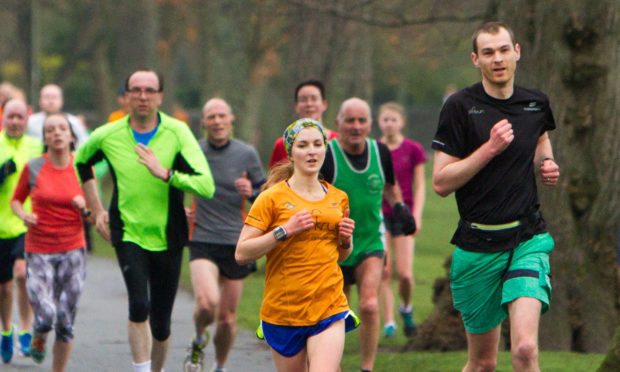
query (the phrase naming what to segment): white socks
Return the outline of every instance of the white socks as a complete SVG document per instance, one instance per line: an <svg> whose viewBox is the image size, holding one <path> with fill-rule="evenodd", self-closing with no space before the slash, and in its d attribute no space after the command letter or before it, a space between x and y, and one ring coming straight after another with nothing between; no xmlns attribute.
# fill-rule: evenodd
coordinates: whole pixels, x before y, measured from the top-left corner
<svg viewBox="0 0 620 372"><path fill-rule="evenodd" d="M151 362L149 359L149 361L137 364L133 362L132 361L133 371L136 372L151 372Z"/></svg>
<svg viewBox="0 0 620 372"><path fill-rule="evenodd" d="M389 322L384 324L384 328L386 328L390 326L394 327L396 329L397 327L395 322L393 321Z"/></svg>
<svg viewBox="0 0 620 372"><path fill-rule="evenodd" d="M202 334L204 335L200 336L201 337L196 336L193 341L195 345L205 346L206 342L206 335Z"/></svg>

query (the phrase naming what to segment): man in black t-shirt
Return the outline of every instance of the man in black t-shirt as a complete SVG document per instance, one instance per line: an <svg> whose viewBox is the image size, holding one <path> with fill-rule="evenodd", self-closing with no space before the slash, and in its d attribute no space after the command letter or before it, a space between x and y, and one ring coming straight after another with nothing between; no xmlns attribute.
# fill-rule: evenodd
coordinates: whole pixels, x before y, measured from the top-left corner
<svg viewBox="0 0 620 372"><path fill-rule="evenodd" d="M444 198L454 191L461 219L452 240L455 245L450 276L455 308L462 313L468 344L468 360L463 371L495 370L501 323L506 317L510 317L513 369L521 371L538 371L538 329L540 314L548 309L551 287L549 280L549 253L553 248L553 240L547 232L539 210L535 174L537 167L545 186L555 186L559 176L559 167L555 162L547 131L555 129L555 124L547 97L541 92L513 85L516 65L520 57L520 46L515 43L512 31L503 23L491 22L483 25L473 35L472 62L481 71L482 81L451 96L446 102L441 112L438 127L432 146L435 150L433 177L433 189Z"/></svg>

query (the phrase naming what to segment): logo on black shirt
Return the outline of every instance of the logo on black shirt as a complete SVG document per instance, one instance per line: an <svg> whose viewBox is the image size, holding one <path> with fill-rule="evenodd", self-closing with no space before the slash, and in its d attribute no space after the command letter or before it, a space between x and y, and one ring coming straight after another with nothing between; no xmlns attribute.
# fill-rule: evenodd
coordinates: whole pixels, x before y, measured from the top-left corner
<svg viewBox="0 0 620 372"><path fill-rule="evenodd" d="M483 109L479 109L475 106L473 106L468 112L469 115L477 115L482 114L486 111Z"/></svg>
<svg viewBox="0 0 620 372"><path fill-rule="evenodd" d="M537 107L537 102L533 101L535 102L530 102L528 106L523 108L524 111L532 111L536 112L541 111L541 107Z"/></svg>

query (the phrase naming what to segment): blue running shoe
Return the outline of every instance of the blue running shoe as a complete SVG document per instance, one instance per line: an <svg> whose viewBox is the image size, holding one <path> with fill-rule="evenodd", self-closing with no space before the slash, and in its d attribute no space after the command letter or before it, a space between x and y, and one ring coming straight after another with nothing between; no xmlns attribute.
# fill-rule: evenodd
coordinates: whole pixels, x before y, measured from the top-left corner
<svg viewBox="0 0 620 372"><path fill-rule="evenodd" d="M27 331L22 331L18 336L19 348L20 352L23 356L28 357L30 356L30 353L32 337L31 333Z"/></svg>
<svg viewBox="0 0 620 372"><path fill-rule="evenodd" d="M13 356L13 330L12 328L9 334L2 333L0 344L0 351L2 359L4 363L9 363Z"/></svg>
<svg viewBox="0 0 620 372"><path fill-rule="evenodd" d="M389 324L384 326L384 337L387 338L395 338L396 336L396 328L395 324Z"/></svg>

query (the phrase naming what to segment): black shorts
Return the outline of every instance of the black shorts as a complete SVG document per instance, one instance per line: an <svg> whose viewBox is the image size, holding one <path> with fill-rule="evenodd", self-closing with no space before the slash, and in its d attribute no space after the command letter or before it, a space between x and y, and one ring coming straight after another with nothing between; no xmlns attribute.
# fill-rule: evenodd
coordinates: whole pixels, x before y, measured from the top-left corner
<svg viewBox="0 0 620 372"><path fill-rule="evenodd" d="M403 230L403 227L402 222L398 219L394 217L385 217L384 215L384 224L387 232L389 232L391 236L404 236L405 234Z"/></svg>
<svg viewBox="0 0 620 372"><path fill-rule="evenodd" d="M199 242L192 241L189 243L190 257L190 261L197 259L206 259L213 262L218 267L220 274L229 279L243 279L256 270L256 263L254 262L244 265L237 264L235 257L235 245L227 245Z"/></svg>
<svg viewBox="0 0 620 372"><path fill-rule="evenodd" d="M0 239L0 283L5 283L13 279L13 270L15 259L24 259L25 234L21 234L15 238L7 239Z"/></svg>
<svg viewBox="0 0 620 372"><path fill-rule="evenodd" d="M356 284L355 274L355 270L366 258L372 257L385 258L385 250L373 250L375 251L370 251L365 254L362 259L358 265L352 266L340 266L343 276L344 281L344 285L351 285Z"/></svg>

